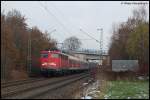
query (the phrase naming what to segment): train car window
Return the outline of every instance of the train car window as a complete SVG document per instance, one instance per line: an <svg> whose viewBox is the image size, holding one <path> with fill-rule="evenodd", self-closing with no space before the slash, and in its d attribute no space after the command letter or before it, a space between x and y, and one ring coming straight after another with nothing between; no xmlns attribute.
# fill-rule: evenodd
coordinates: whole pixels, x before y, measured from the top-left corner
<svg viewBox="0 0 150 100"><path fill-rule="evenodd" d="M42 53L41 56L41 58L48 58L48 53Z"/></svg>
<svg viewBox="0 0 150 100"><path fill-rule="evenodd" d="M51 57L54 58L59 58L59 54L52 54Z"/></svg>

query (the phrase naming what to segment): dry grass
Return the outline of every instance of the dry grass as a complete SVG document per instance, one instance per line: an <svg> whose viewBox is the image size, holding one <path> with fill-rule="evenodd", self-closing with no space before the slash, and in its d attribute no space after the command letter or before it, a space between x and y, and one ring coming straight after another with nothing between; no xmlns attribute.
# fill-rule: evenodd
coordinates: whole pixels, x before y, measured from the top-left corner
<svg viewBox="0 0 150 100"><path fill-rule="evenodd" d="M104 71L99 69L97 72L97 76L96 77L99 81L100 79L100 91L99 95L97 99L102 99L106 98L104 97L109 98L105 96L109 96L111 94L107 92L114 91L114 93L117 93L118 95L117 97L124 98L128 98L128 96L131 98L138 98L138 97L135 97L137 96L138 92L140 92L140 90L144 91L145 91L144 96L146 95L146 97L144 97L138 95L139 97L139 98L142 97L140 98L145 98L149 97L147 90L147 87L149 83L143 83L139 82L135 83L137 82L133 83L135 82L132 82L136 80L135 73L133 72L119 72L119 73ZM117 85L114 86L117 86L111 89L113 90L108 90L112 85L112 81L114 84L116 83ZM122 82L123 80L124 84L123 85L117 84L117 82L121 82L120 81ZM121 92L123 92L125 93L123 95L119 95L120 91ZM128 82L126 83L132 83L129 85L124 82L124 81ZM114 90L118 89L119 92L118 93ZM113 96L112 96L111 98L117 98ZM127 88L125 92L124 92L125 88ZM136 95L133 97L130 95ZM119 91L119 89L124 89L122 90ZM145 90L144 90L144 86L145 86ZM134 89L135 88L137 88L137 89L138 90ZM126 86L123 88L121 87ZM129 88L126 87L128 86ZM127 94L129 95L124 95ZM136 85L134 84L136 83ZM120 85L120 87L118 86ZM138 88L136 87L140 87ZM135 93L137 94L134 94Z"/></svg>
<svg viewBox="0 0 150 100"><path fill-rule="evenodd" d="M11 74L11 79L9 80L16 80L27 79L28 77L27 73L25 71L21 70L12 70L10 76Z"/></svg>

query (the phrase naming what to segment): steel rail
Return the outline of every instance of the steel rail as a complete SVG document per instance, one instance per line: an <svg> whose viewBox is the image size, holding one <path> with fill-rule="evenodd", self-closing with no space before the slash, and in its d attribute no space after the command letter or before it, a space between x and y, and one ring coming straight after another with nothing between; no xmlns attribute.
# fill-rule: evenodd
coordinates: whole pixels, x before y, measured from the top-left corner
<svg viewBox="0 0 150 100"><path fill-rule="evenodd" d="M10 98L8 97L13 98L17 97L17 95L22 94L24 94L25 92L29 92L36 89L48 86L52 86L58 83L62 83L61 82L73 79L77 79L75 78L83 75L86 73L82 73L82 74L71 76L66 77L64 78L60 78L57 80L51 81L47 83L38 85L39 86L34 86L27 88L17 91L10 91L4 94L2 94L2 98ZM48 79L51 80L53 79Z"/></svg>

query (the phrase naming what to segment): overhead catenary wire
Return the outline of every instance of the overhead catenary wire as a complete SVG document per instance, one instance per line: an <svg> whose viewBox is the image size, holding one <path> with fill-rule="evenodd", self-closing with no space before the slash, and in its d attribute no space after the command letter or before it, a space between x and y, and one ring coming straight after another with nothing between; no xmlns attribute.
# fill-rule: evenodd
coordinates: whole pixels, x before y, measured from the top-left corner
<svg viewBox="0 0 150 100"><path fill-rule="evenodd" d="M55 18L59 23L66 31L66 32L70 33L68 30L61 22L53 13L51 13L49 9L48 10L46 6L45 6L40 2L38 3L44 8L46 12L54 17L55 17ZM94 40L98 43L100 43L100 41L99 41L93 37L91 36L87 33L81 29L79 30L83 32L81 33L83 33L89 37ZM56 8L56 7L55 6L55 8ZM57 9L57 11L58 11L58 10ZM59 9L59 11L60 11L60 10ZM61 14L62 14L62 13L61 12ZM81 40L81 39L80 38L80 40Z"/></svg>
<svg viewBox="0 0 150 100"><path fill-rule="evenodd" d="M51 15L56 18L56 19L59 23L59 25L60 23L62 27L63 26L66 31L71 34L73 33L70 33L66 27L59 21L57 17L48 10L47 7L46 7L40 2L38 3ZM79 40L81 40L80 38ZM55 8L56 8L56 7L55 6ZM58 10L57 9L57 11L58 11ZM62 14L62 13L61 12L61 14Z"/></svg>
<svg viewBox="0 0 150 100"><path fill-rule="evenodd" d="M83 33L85 34L89 37L94 40L96 40L96 42L100 43L100 41L99 41L85 32ZM63 17L64 19L63 13L56 7L55 6L53 3L53 7L58 11L59 11L59 12ZM88 40L86 39L79 39L82 40ZM68 20L67 19L67 21L68 21ZM71 25L72 25L72 24L71 23ZM81 32L81 29L80 30ZM82 29L82 31L83 31L83 30Z"/></svg>
<svg viewBox="0 0 150 100"><path fill-rule="evenodd" d="M93 37L91 36L86 32L81 29L79 30L81 31L88 36L93 39L97 42L100 43L100 41L99 41Z"/></svg>
<svg viewBox="0 0 150 100"><path fill-rule="evenodd" d="M94 40L92 39L79 39L82 40Z"/></svg>
<svg viewBox="0 0 150 100"><path fill-rule="evenodd" d="M51 3L53 7L58 13L60 16L61 14L61 18L64 18L62 19L66 21L64 22L68 22L69 21L65 19L64 14L63 14L61 10L58 9L55 5L56 4ZM69 26L71 25L74 29L74 25L73 27L72 24L69 22L70 23L67 23ZM75 34L70 33L73 35Z"/></svg>
<svg viewBox="0 0 150 100"><path fill-rule="evenodd" d="M71 34L71 32L69 32L69 31L61 22L49 9L40 2L38 2L42 8L44 8L47 13L55 18L60 25L66 30L66 32ZM65 32L65 34L66 34L66 33Z"/></svg>

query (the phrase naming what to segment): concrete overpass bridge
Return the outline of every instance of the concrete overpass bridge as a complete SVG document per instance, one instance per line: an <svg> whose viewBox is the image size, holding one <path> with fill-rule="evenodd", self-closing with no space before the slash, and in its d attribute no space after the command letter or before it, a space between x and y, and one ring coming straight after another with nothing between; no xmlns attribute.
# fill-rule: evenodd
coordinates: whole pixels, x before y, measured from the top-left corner
<svg viewBox="0 0 150 100"><path fill-rule="evenodd" d="M81 59L86 60L92 62L96 62L100 64L101 65L102 64L102 60L107 59L109 56L106 51L104 51L100 52L99 50L95 50L81 49L82 50L70 51L71 54L80 58ZM68 51L64 50L66 51L64 52L70 52Z"/></svg>

